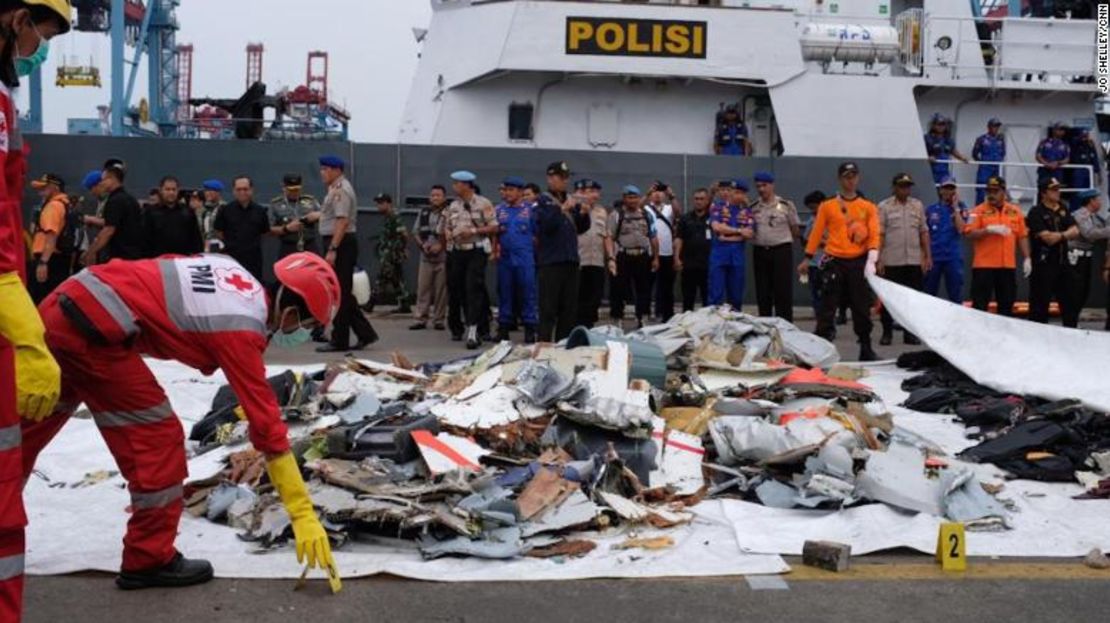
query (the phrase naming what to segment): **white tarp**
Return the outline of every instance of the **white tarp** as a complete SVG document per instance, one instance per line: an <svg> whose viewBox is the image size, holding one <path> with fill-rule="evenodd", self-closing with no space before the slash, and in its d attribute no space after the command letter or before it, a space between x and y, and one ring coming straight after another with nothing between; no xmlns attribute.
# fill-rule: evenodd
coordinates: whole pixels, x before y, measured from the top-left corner
<svg viewBox="0 0 1110 623"><path fill-rule="evenodd" d="M878 277L870 277L869 282L895 320L949 362L978 383L996 390L1023 395L1033 395L1054 400L1074 398L1099 411L1110 412L1110 385L1102 372L1110 369L1110 333L1064 328L981 312L921 293Z"/></svg>

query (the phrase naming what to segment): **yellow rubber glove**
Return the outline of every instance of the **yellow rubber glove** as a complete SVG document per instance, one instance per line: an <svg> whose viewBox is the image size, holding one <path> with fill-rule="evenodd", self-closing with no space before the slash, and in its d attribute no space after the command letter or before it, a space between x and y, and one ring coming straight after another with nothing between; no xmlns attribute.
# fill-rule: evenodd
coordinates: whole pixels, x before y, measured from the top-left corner
<svg viewBox="0 0 1110 623"><path fill-rule="evenodd" d="M39 314L17 273L7 273L0 276L0 334L14 347L16 381L17 411L23 418L37 422L52 414L60 393L60 368L47 348L44 339L45 330Z"/></svg>
<svg viewBox="0 0 1110 623"><path fill-rule="evenodd" d="M327 571L332 592L338 592L342 587L340 575L332 554L328 537L318 518L295 459L290 451L267 461L267 470L271 481L275 487L291 519L296 543L297 559L299 563L306 563L309 568L318 567Z"/></svg>

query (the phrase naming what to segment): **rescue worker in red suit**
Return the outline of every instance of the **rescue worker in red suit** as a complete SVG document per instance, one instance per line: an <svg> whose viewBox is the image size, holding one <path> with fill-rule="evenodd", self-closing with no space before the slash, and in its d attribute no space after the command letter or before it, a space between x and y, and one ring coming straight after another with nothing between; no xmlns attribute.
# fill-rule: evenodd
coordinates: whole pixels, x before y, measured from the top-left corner
<svg viewBox="0 0 1110 623"><path fill-rule="evenodd" d="M309 341L312 327L329 325L340 304L340 286L333 269L318 255L295 252L273 265L280 287L270 298L260 283L232 258L224 255L170 256L138 261L115 260L89 268L67 280L40 304L47 342L62 370L61 395L55 414L39 423L23 423L23 476L30 476L39 453L64 425L78 404L86 404L129 487L132 511L123 541L122 566L115 583L122 589L183 586L209 581L214 571L207 561L186 559L173 546L183 508L182 484L187 474L183 428L142 356L181 362L207 375L221 369L239 399L253 446L266 455L268 474L291 518L298 560L328 571L333 590L339 590L339 579L326 533L321 526L292 453L278 403L266 379L263 356L269 342L291 347Z"/></svg>
<svg viewBox="0 0 1110 623"><path fill-rule="evenodd" d="M26 521L22 500L20 417L39 421L51 412L58 395L59 371L44 342L42 324L24 285L25 267L20 200L22 196L26 169L24 149L18 132L13 90L20 84L19 77L30 75L47 57L49 38L69 31L71 10L68 0L0 0L0 178L0 621L7 623L20 621L22 610L24 528Z"/></svg>

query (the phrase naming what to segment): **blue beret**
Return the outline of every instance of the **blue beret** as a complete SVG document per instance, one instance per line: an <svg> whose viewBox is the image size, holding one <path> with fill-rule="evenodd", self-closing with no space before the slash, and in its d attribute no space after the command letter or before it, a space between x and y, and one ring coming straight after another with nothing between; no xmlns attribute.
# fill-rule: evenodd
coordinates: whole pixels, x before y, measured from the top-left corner
<svg viewBox="0 0 1110 623"><path fill-rule="evenodd" d="M643 194L637 186L631 184L624 186L623 191L623 195L635 195L639 196Z"/></svg>
<svg viewBox="0 0 1110 623"><path fill-rule="evenodd" d="M463 182L474 182L478 180L476 174L466 170L459 170L450 174L450 179L454 181Z"/></svg>
<svg viewBox="0 0 1110 623"><path fill-rule="evenodd" d="M1077 197L1081 203L1085 203L1092 199L1100 196L1100 190L1091 188L1093 189L1084 190L1077 193Z"/></svg>
<svg viewBox="0 0 1110 623"><path fill-rule="evenodd" d="M325 167L343 170L345 170L345 164L344 160L336 156L330 155L319 157L319 163L321 167Z"/></svg>
<svg viewBox="0 0 1110 623"><path fill-rule="evenodd" d="M730 187L734 189L741 190L746 192L749 191L749 187L747 181L741 178L736 179L732 180Z"/></svg>
<svg viewBox="0 0 1110 623"><path fill-rule="evenodd" d="M502 186L506 187L519 188L523 188L527 185L526 181L522 178L518 176L509 176L504 178L502 182Z"/></svg>
<svg viewBox="0 0 1110 623"><path fill-rule="evenodd" d="M98 169L98 170L91 171L83 178L82 185L86 190L91 190L102 181L102 171Z"/></svg>
<svg viewBox="0 0 1110 623"><path fill-rule="evenodd" d="M773 175L770 172L762 171L756 173L754 177L755 183L774 183L775 179Z"/></svg>
<svg viewBox="0 0 1110 623"><path fill-rule="evenodd" d="M213 179L202 181L202 189L207 190L221 192L225 190L225 188L221 181Z"/></svg>

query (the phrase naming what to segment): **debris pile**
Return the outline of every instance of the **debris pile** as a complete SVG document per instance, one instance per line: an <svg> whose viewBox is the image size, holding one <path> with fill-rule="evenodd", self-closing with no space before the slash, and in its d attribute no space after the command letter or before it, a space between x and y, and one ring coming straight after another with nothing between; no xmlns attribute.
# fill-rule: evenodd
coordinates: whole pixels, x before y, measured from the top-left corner
<svg viewBox="0 0 1110 623"><path fill-rule="evenodd" d="M835 509L874 502L996 529L1008 524L1007 508L983 488L970 466L946 455L929 441L896 427L881 400L860 380L864 370L839 364L835 346L782 320L757 318L723 308L706 308L624 336L617 329L576 330L564 345L521 346L502 342L476 357L416 367L397 354L391 365L352 359L309 376L287 372L271 380L294 433L293 446L326 529L340 547L347 541L409 540L427 560L449 555L489 558L584 556L596 548L598 535L621 534L623 549L658 550L675 544L665 530L694 521L692 507L708 497L732 496L774 507ZM219 394L210 413L190 433L200 452L219 449L227 454L225 470L187 486L188 512L230 525L264 549L289 538L289 520L265 477L263 457L246 445L233 394Z"/></svg>
<svg viewBox="0 0 1110 623"><path fill-rule="evenodd" d="M966 426L967 437L980 442L961 453L960 458L969 462L994 464L1016 478L1053 482L1078 482L1088 490L1081 498L1110 498L1110 417L1086 407L1078 400L1049 400L994 391L976 383L932 352L903 354L897 362L900 367L921 372L903 382L902 389L910 394L903 406L916 411L951 414Z"/></svg>

